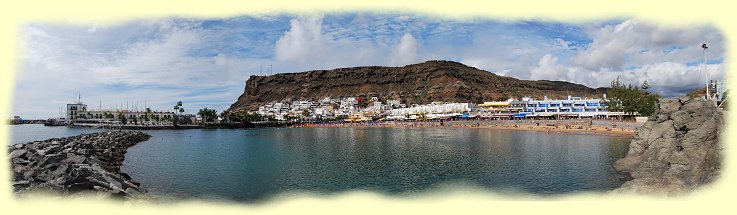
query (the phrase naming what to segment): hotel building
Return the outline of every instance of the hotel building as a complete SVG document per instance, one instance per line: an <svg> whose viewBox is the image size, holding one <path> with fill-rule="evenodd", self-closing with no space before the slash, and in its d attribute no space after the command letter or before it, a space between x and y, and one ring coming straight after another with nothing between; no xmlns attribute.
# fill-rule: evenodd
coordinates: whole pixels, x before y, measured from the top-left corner
<svg viewBox="0 0 737 215"><path fill-rule="evenodd" d="M69 124L82 125L118 124L122 124L121 120L119 116L121 115L126 118L126 124L136 123L141 124L149 124L164 125L171 124L171 122L174 117L174 113L166 111L133 111L125 109L107 109L89 110L86 104L79 102L71 104L67 104L66 113L66 117L69 121Z"/></svg>

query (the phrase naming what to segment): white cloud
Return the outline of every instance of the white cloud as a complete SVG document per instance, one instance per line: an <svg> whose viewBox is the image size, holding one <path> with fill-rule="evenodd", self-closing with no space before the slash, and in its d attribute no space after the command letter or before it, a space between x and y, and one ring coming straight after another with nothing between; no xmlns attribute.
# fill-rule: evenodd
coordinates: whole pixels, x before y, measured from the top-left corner
<svg viewBox="0 0 737 215"><path fill-rule="evenodd" d="M558 63L558 59L550 54L546 54L539 61L537 67L532 68L530 78L532 80L558 80L562 77L567 76L568 69Z"/></svg>
<svg viewBox="0 0 737 215"><path fill-rule="evenodd" d="M609 25L588 30L593 42L579 52L571 60L572 66L578 66L593 70L598 70L603 68L618 70L628 67L660 62L681 62L698 61L701 57L701 43L718 44L724 44L723 38L718 30L708 27L665 28L640 22L636 20L628 20L616 25ZM710 49L714 56L723 56L724 47L717 46Z"/></svg>
<svg viewBox="0 0 737 215"><path fill-rule="evenodd" d="M276 59L282 61L288 61L309 62L315 58L321 56L326 48L326 44L322 34L322 17L311 17L304 19L292 19L290 25L291 26L290 30L283 35L275 44L275 51Z"/></svg>
<svg viewBox="0 0 737 215"><path fill-rule="evenodd" d="M401 66L409 64L419 63L420 59L417 53L419 48L419 45L416 39L409 33L405 33L401 38L399 43L393 49L392 53L389 58L390 65L397 66Z"/></svg>
<svg viewBox="0 0 737 215"><path fill-rule="evenodd" d="M101 99L104 106L127 101L146 101L155 108L170 109L171 104L181 99L191 112L204 106L224 110L242 93L243 83L248 77L259 73L259 65L273 65L274 73L371 65L406 65L429 59L456 60L468 65L518 79L541 79L571 81L593 87L609 86L611 80L617 77L628 83L650 82L654 90L668 97L701 86L705 81L698 65L701 59L701 43L709 43L708 59L720 62L708 65L712 79L724 80L726 70L721 62L724 58L724 39L720 32L707 26L667 28L632 20L610 25L569 26L561 30L545 23L525 24L487 22L482 20L463 22L411 16L390 16L370 14L359 14L355 16L278 17L216 20L210 25L200 20L168 19L129 22L118 25L66 25L32 24L21 27L22 50L19 56L13 114L31 117L46 117L57 112L57 105L71 101L80 91L84 99L93 105ZM569 37L559 31L570 31L577 36Z"/></svg>
<svg viewBox="0 0 737 215"><path fill-rule="evenodd" d="M647 80L653 91L666 97L677 96L695 89L705 86L706 82L705 74L701 65L689 66L683 63L671 62L665 62L649 64L639 68L627 70L615 70L603 69L595 71L580 67L567 67L560 64L557 58L551 55L546 55L539 59L538 65L532 68L531 80L559 80L582 84L592 87L608 87L615 78L619 77L620 81L627 84L639 85ZM708 64L707 68L710 78L716 80L724 80L725 76L724 69L721 64Z"/></svg>
<svg viewBox="0 0 737 215"><path fill-rule="evenodd" d="M202 107L215 107L219 110L223 110L242 92L236 91L219 92L218 89L230 87L241 90L244 78L243 63L235 63L232 58L220 55L213 57L197 57L189 55L192 48L200 46L206 41L202 40L202 33L196 26L186 25L173 25L168 21L128 24L116 27L72 26L67 28L50 25L29 25L22 28L22 51L19 57L19 68L16 74L16 87L13 113L28 117L43 117L56 116L58 107L76 99L77 93L81 93L83 100L96 109L101 101L103 107L119 106L129 100L130 106L137 101L143 106L144 102L155 109L168 110L177 100L182 100L194 111ZM208 98L207 102L193 95L199 94ZM135 31L140 34L122 33L128 31ZM152 36L148 36L150 32L155 32Z"/></svg>
<svg viewBox="0 0 737 215"><path fill-rule="evenodd" d="M326 32L323 23L323 17L296 18L291 20L289 30L282 35L276 43L274 49L276 60L284 67L305 70L374 65L391 65L398 66L417 63L423 58L417 53L420 45L417 39L408 32L398 38L390 38L380 32L396 28L401 30L402 26L394 24L379 24L378 29L375 22L386 22L386 19L369 19L363 16L359 16L349 22L350 26L337 26L333 23ZM346 28L354 29L358 32L346 31Z"/></svg>

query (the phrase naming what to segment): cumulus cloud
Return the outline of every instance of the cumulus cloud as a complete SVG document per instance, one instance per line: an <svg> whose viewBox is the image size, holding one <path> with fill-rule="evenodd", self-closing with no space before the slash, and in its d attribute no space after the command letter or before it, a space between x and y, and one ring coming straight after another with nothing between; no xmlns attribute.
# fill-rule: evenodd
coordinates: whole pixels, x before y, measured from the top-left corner
<svg viewBox="0 0 737 215"><path fill-rule="evenodd" d="M418 52L419 45L416 39L409 33L405 33L401 38L399 43L393 49L392 53L389 58L390 64L394 66L400 66L409 64L418 63L420 59L417 52Z"/></svg>
<svg viewBox="0 0 737 215"><path fill-rule="evenodd" d="M76 26L62 27L51 25L27 25L20 30L24 33L22 38L23 48L19 57L19 70L16 74L16 87L14 103L14 112L28 117L55 116L57 107L76 100L78 92L82 94L83 101L96 108L101 105L103 108L120 107L127 101L131 108L135 102L139 103L138 107L143 108L144 103L155 109L166 110L178 100L183 100L193 111L202 107L215 107L219 110L225 109L240 92L221 90L230 87L242 88L242 67L233 66L232 60L225 56L205 57L192 56L190 51L204 43L201 30L197 26L187 25L174 26L168 22L139 22L115 27ZM119 33L132 31L137 33Z"/></svg>
<svg viewBox="0 0 737 215"><path fill-rule="evenodd" d="M370 65L385 65L400 66L419 62L423 57L419 56L418 51L420 44L416 38L410 33L406 33L400 36L393 37L392 30L398 30L409 28L409 26L404 27L400 24L390 22L385 19L373 19L363 16L358 16L343 27L332 23L326 27L324 23L324 17L304 17L291 19L290 29L283 34L275 44L274 50L277 62L290 68L309 69L330 69L338 67L346 67ZM405 21L409 18L400 17L396 20Z"/></svg>
<svg viewBox="0 0 737 215"><path fill-rule="evenodd" d="M284 61L296 61L303 62L312 60L317 56L321 56L327 45L323 38L322 31L322 17L311 17L303 19L292 19L290 23L290 30L280 37L275 46L275 53L277 60Z"/></svg>
<svg viewBox="0 0 737 215"><path fill-rule="evenodd" d="M698 88L704 87L706 83L706 79L705 74L701 65L689 65L677 62L664 62L648 64L638 68L626 70L616 70L602 69L594 71L581 67L567 67L559 63L557 58L551 55L545 55L539 61L538 65L532 68L532 74L531 79L536 80L559 80L572 82L586 85L592 87L608 87L615 78L626 84L639 85L645 81L649 83L652 91L666 97L679 96ZM710 79L719 80L724 80L725 74L723 65L719 64L708 64L707 69Z"/></svg>
<svg viewBox="0 0 737 215"><path fill-rule="evenodd" d="M627 67L636 66L656 62L679 62L698 61L701 57L701 50L700 46L702 43L717 44L719 45L708 50L716 56L722 56L724 52L722 35L715 29L702 26L678 28L679 29L662 27L640 22L636 20L628 20L616 25L609 25L590 29L588 33L594 41L580 51L571 60L572 66L577 66L592 70L606 69L619 70Z"/></svg>
<svg viewBox="0 0 737 215"><path fill-rule="evenodd" d="M530 79L535 80L557 80L563 77L567 76L568 69L562 65L558 64L558 59L550 54L546 54L539 60L537 68L536 66L531 70L531 74Z"/></svg>
<svg viewBox="0 0 737 215"><path fill-rule="evenodd" d="M118 25L77 25L31 24L22 26L15 96L13 107L14 114L30 117L48 117L57 112L57 106L73 100L79 91L90 105L102 100L102 106L119 106L126 101L145 101L155 109L167 109L181 99L192 113L203 106L223 111L242 93L244 81L251 75L261 75L259 67L273 65L273 73L371 65L398 66L420 62L429 59L453 60L498 74L523 79L563 80L595 87L606 87L616 77L627 83L639 84L647 79L654 91L664 96L676 96L702 86L706 81L699 65L702 52L700 43L708 43L709 74L712 79L724 80L727 74L724 65L724 39L719 31L709 26L663 27L634 20L627 20L613 24L592 23L580 25L534 21L522 22L496 22L492 20L457 21L415 16L400 16L361 13L353 15L243 17L209 20L175 18L126 22Z"/></svg>

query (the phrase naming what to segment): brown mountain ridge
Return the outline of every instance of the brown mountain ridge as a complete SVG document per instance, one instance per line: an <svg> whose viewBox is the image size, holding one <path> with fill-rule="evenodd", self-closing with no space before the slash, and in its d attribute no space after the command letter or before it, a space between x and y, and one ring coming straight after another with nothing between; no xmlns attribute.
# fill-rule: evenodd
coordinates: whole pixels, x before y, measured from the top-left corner
<svg viewBox="0 0 737 215"><path fill-rule="evenodd" d="M396 99L408 104L423 104L437 101L446 102L477 102L504 99L512 97L518 98L526 96L541 99L545 96L552 98L564 98L569 95L587 97L600 97L605 93L607 88L600 88L594 89L583 85L560 81L553 81L541 80L536 81L522 80L498 75L453 61L440 61L434 60L421 63L397 67L369 66L365 67L340 68L331 70L318 70L295 73L284 73L267 76L250 76L246 83L244 92L228 111L252 111L269 102L276 101L304 99L318 100L327 97L335 98L348 97L361 97L366 98L374 96L383 101L387 99Z"/></svg>

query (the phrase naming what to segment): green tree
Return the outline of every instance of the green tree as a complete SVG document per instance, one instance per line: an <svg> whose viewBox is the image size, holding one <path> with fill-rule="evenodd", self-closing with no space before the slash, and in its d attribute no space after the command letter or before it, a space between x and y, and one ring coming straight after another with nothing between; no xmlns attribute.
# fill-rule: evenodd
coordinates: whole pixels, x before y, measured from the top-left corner
<svg viewBox="0 0 737 215"><path fill-rule="evenodd" d="M606 104L609 111L622 112L626 114L638 114L644 116L653 115L655 108L655 104L659 96L646 90L650 87L646 81L639 87L629 84L625 85L619 81L619 76L616 79L612 81L610 89L607 92L607 99L604 103Z"/></svg>
<svg viewBox="0 0 737 215"><path fill-rule="evenodd" d="M216 110L212 109L205 108L198 110L198 116L199 114L202 118L204 122L211 122L217 117L217 113Z"/></svg>
<svg viewBox="0 0 737 215"><path fill-rule="evenodd" d="M185 116L187 115L183 116L182 116L180 120L180 123L182 124L189 125L187 124L192 124L192 120L190 116Z"/></svg>
<svg viewBox="0 0 737 215"><path fill-rule="evenodd" d="M310 114L309 110L305 109L304 111L303 109L302 115L305 117L309 117L310 115Z"/></svg>
<svg viewBox="0 0 737 215"><path fill-rule="evenodd" d="M221 117L223 121L228 122L230 122L228 115L229 117L229 111L225 110L220 113L220 117Z"/></svg>
<svg viewBox="0 0 737 215"><path fill-rule="evenodd" d="M184 110L182 107L183 105L182 101L178 101L176 105L174 107L174 115L173 124L176 125L177 125L179 121L177 113L178 111L181 114L183 114Z"/></svg>
<svg viewBox="0 0 737 215"><path fill-rule="evenodd" d="M153 111L149 108L145 108L145 121L149 121L149 120L153 119L152 112Z"/></svg>
<svg viewBox="0 0 737 215"><path fill-rule="evenodd" d="M117 116L119 120L120 120L122 124L127 124L127 118L123 115L125 114L119 113L118 112L118 116Z"/></svg>
<svg viewBox="0 0 737 215"><path fill-rule="evenodd" d="M637 110L638 113L643 116L649 116L653 114L655 110L655 108L657 101L660 97L659 95L649 92L648 90L650 87L647 81L644 81L641 86L636 98Z"/></svg>
<svg viewBox="0 0 737 215"><path fill-rule="evenodd" d="M623 111L622 104L622 100L624 96L624 85L619 81L619 77L616 78L616 79L611 82L611 85L607 92L607 99L605 102L609 111Z"/></svg>

